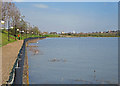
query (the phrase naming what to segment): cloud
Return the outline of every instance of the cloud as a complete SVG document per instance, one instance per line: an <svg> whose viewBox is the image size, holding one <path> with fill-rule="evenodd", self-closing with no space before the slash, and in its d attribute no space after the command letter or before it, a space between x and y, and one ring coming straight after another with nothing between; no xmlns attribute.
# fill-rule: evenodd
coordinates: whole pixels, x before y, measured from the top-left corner
<svg viewBox="0 0 120 86"><path fill-rule="evenodd" d="M13 2L23 2L25 0L13 0Z"/></svg>
<svg viewBox="0 0 120 86"><path fill-rule="evenodd" d="M43 8L48 8L48 6L43 4L34 4L34 7Z"/></svg>

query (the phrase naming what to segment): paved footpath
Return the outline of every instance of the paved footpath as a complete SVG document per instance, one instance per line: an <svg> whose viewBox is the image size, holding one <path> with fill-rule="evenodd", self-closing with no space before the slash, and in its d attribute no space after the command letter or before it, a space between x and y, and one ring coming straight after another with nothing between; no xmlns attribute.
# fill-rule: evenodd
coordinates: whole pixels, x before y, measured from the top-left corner
<svg viewBox="0 0 120 86"><path fill-rule="evenodd" d="M18 40L20 41L16 41L12 43L10 43L2 47L2 84L6 84L6 82L9 78L9 73L10 73L12 68L14 64L20 49L23 43L23 40ZM1 72L1 67L0 70ZM0 59L1 61L1 57Z"/></svg>

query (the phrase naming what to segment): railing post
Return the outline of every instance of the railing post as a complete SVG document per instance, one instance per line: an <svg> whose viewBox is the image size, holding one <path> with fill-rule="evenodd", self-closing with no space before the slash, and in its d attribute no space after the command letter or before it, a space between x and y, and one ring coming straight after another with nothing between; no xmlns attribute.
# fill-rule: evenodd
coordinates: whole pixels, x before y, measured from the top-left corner
<svg viewBox="0 0 120 86"><path fill-rule="evenodd" d="M21 67L22 65L22 60L23 59L19 58L18 63L18 67Z"/></svg>
<svg viewBox="0 0 120 86"><path fill-rule="evenodd" d="M21 71L22 73L21 67L16 67L15 70L15 75L14 80L14 84L22 84L22 78Z"/></svg>

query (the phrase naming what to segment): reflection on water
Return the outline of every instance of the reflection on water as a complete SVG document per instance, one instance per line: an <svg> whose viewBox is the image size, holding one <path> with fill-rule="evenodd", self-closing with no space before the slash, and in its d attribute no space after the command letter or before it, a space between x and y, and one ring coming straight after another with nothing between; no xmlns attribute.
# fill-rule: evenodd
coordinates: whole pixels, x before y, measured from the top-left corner
<svg viewBox="0 0 120 86"><path fill-rule="evenodd" d="M58 59L54 58L47 61L51 62L66 62L66 59Z"/></svg>
<svg viewBox="0 0 120 86"><path fill-rule="evenodd" d="M39 40L38 43L30 43L29 46L38 46L36 47L28 47L28 57L29 69L29 73L30 83L33 84L114 84L118 82L117 80L118 80L118 55L118 39L116 38L100 38L84 37L82 38L47 38L43 40ZM32 53L35 52L34 49L38 51L38 53L36 54Z"/></svg>
<svg viewBox="0 0 120 86"><path fill-rule="evenodd" d="M32 55L37 55L39 53L43 54L42 51L41 53L39 49L38 51L38 46L28 45L30 46L27 46L29 51L30 51L34 54Z"/></svg>

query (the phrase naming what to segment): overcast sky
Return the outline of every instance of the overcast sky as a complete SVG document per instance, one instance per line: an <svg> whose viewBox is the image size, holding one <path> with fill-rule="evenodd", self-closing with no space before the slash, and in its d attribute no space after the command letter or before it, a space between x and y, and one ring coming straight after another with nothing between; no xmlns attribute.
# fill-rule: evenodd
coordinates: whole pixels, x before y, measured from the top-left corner
<svg viewBox="0 0 120 86"><path fill-rule="evenodd" d="M49 31L47 32L55 31L59 32L63 31L68 32L74 31L79 32L85 32L100 31L113 30L117 30L118 28L118 3L116 2L21 2L23 3L17 2L16 4L17 6L25 17L25 20L29 22L33 25L35 25L39 27L41 31Z"/></svg>

